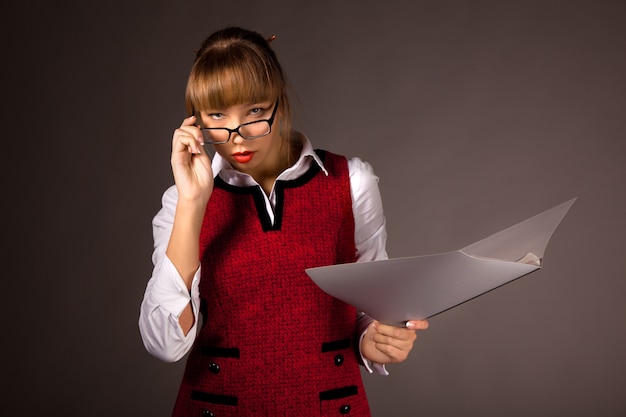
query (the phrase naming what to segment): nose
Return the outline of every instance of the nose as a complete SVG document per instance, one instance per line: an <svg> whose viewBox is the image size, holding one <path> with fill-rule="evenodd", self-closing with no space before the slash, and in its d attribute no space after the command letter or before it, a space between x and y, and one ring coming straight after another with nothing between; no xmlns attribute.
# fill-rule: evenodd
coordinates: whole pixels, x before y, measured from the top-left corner
<svg viewBox="0 0 626 417"><path fill-rule="evenodd" d="M235 144L239 144L243 142L244 140L240 135L238 132L232 132L231 141Z"/></svg>

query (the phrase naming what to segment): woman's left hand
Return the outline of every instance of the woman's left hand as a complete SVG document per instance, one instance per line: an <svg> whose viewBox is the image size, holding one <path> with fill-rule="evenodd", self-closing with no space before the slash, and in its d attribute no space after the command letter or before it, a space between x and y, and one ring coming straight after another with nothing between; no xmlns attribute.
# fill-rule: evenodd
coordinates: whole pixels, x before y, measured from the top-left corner
<svg viewBox="0 0 626 417"><path fill-rule="evenodd" d="M400 327L381 324L380 322L375 321L370 324L366 333L361 342L361 353L363 357L373 362L381 364L398 363L406 360L410 352L417 337L417 330L424 330L428 328L428 322L425 320L408 321L406 327Z"/></svg>

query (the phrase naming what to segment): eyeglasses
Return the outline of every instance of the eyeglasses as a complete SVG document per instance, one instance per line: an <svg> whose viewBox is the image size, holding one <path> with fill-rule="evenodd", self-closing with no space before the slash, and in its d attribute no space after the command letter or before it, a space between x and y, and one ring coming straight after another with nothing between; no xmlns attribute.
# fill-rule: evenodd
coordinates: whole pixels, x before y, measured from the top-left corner
<svg viewBox="0 0 626 417"><path fill-rule="evenodd" d="M277 101L274 106L270 119L259 120L242 124L233 129L224 127L216 128L201 128L205 144L223 144L228 142L233 133L237 133L241 138L248 140L256 139L267 135L271 133L271 128L277 111L278 101Z"/></svg>

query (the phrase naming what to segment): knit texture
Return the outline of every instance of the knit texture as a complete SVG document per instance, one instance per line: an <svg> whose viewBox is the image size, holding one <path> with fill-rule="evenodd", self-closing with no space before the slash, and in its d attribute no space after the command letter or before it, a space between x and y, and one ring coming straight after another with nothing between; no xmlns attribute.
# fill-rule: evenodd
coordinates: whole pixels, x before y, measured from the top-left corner
<svg viewBox="0 0 626 417"><path fill-rule="evenodd" d="M355 261L354 224L347 159L327 152L320 152L329 175L325 175L315 163L306 175L294 181L278 181L276 185L277 199L276 222L273 227L264 215L260 187L232 187L218 180L207 208L200 238L202 270L200 291L204 323L190 353L173 416L201 416L210 411L216 416L330 416L337 415L370 416L358 364L356 341L356 312L354 308L324 293L304 272L307 268Z"/></svg>

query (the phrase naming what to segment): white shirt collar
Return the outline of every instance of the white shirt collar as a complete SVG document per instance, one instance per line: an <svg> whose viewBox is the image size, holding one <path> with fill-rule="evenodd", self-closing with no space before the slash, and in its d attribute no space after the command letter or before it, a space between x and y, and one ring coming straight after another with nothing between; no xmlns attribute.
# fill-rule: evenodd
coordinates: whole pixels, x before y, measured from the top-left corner
<svg viewBox="0 0 626 417"><path fill-rule="evenodd" d="M292 180L298 178L308 171L313 160L319 166L326 175L329 175L323 163L314 150L311 143L307 137L299 132L295 132L291 141L295 143L300 142L302 149L299 157L296 163L281 173L276 180ZM233 168L231 164L229 163L216 152L212 162L212 168L215 176L219 175L224 181L231 185L240 186L249 186L258 185L252 177Z"/></svg>

